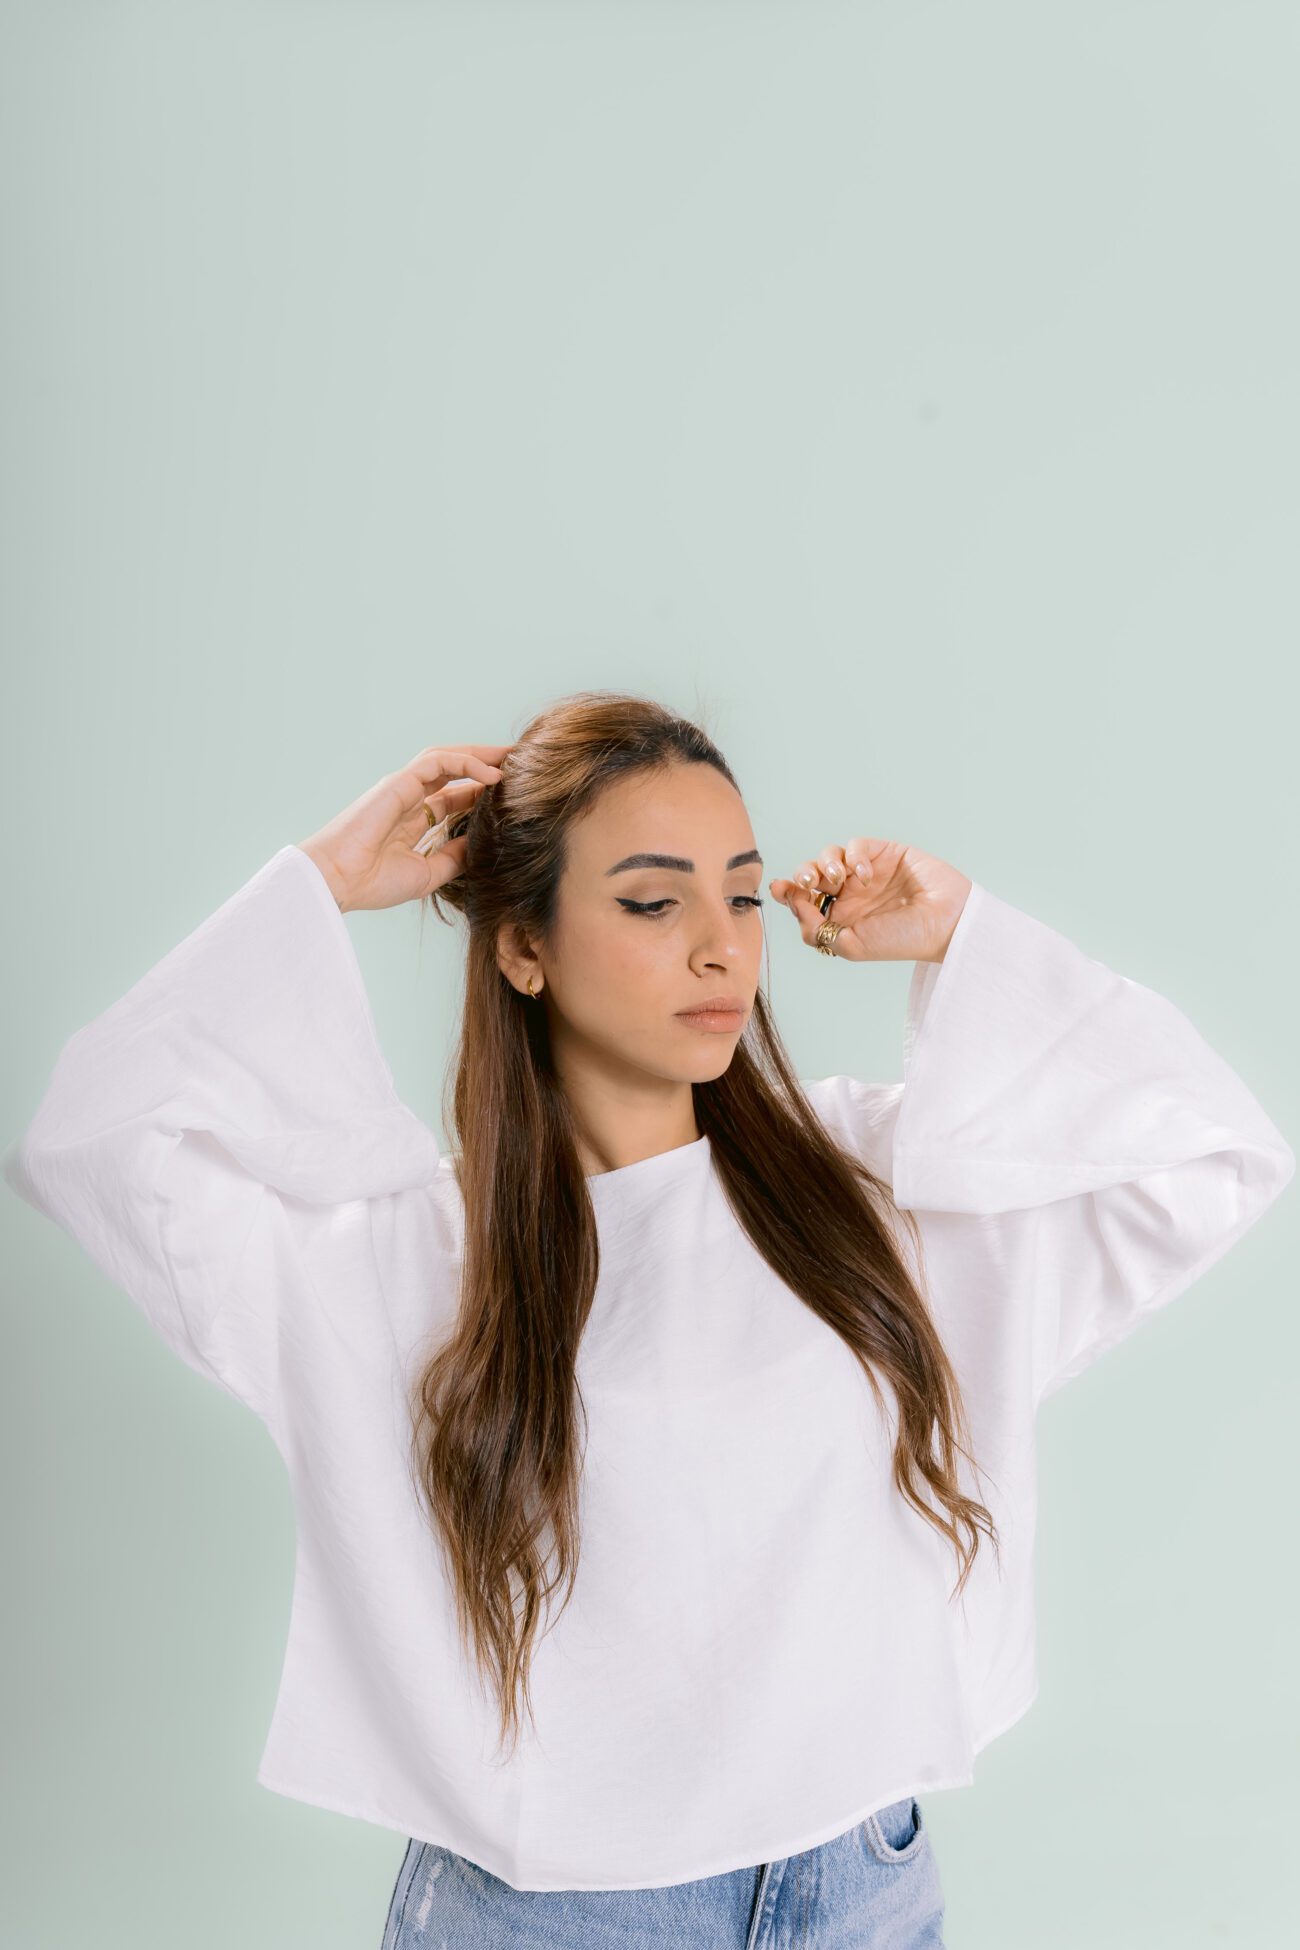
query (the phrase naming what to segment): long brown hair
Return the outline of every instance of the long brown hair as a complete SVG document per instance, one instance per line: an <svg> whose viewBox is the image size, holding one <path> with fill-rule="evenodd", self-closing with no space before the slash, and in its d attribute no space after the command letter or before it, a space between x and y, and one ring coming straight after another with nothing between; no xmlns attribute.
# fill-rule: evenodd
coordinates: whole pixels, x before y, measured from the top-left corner
<svg viewBox="0 0 1300 1950"><path fill-rule="evenodd" d="M588 690L559 700L535 715L507 755L501 780L482 790L450 829L467 833L463 870L428 898L459 910L468 922L463 1019L443 1115L460 1144L457 1166L466 1219L458 1319L411 1389L416 1478L451 1571L462 1641L496 1692L502 1738L518 1733L520 1693L532 1719L528 1676L543 1609L563 1584L566 1605L578 1572L581 1396L574 1367L598 1278L598 1232L568 1104L550 1062L546 1014L504 978L496 954L503 922L544 943L553 932L569 827L614 780L682 763L712 765L735 786L724 757L700 727L643 696ZM1000 1553L990 1510L959 1490L957 1455L973 1462L959 1384L890 1220L905 1219L923 1277L924 1255L915 1219L895 1206L887 1185L837 1142L804 1095L761 987L725 1074L693 1087L695 1115L738 1223L779 1277L856 1353L880 1404L879 1372L892 1385L899 1415L892 1476L903 1498L954 1545L963 1589L984 1530Z"/></svg>

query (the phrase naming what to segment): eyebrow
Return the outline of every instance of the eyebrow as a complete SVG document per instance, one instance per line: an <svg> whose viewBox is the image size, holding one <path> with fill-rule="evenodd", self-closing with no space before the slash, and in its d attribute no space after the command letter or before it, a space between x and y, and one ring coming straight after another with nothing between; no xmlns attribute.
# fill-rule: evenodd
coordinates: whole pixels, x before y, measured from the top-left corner
<svg viewBox="0 0 1300 1950"><path fill-rule="evenodd" d="M686 857L654 852L637 852L627 856L606 870L607 876L631 869L650 867L688 873L696 871L694 861ZM761 854L756 848L731 856L726 863L724 871L729 872L743 865L755 863L762 867L763 862Z"/></svg>

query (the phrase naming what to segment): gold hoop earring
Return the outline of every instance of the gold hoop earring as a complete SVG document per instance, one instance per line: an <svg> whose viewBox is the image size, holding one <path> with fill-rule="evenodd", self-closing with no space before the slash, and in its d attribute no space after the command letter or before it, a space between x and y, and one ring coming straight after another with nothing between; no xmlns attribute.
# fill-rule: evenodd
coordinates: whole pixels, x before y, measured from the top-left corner
<svg viewBox="0 0 1300 1950"><path fill-rule="evenodd" d="M527 986L527 993L533 999L540 999L540 991L535 991L533 986L534 980L534 975L530 973Z"/></svg>

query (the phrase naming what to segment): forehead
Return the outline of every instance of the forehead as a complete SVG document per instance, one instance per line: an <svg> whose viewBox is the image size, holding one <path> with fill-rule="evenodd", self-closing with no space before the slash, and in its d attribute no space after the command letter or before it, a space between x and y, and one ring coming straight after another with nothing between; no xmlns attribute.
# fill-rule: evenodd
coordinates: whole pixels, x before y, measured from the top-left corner
<svg viewBox="0 0 1300 1950"><path fill-rule="evenodd" d="M569 831L570 862L603 872L629 854L640 852L672 853L693 860L698 869L720 869L728 857L754 846L753 832L742 798L731 783L712 766L696 764L634 775L608 786Z"/></svg>

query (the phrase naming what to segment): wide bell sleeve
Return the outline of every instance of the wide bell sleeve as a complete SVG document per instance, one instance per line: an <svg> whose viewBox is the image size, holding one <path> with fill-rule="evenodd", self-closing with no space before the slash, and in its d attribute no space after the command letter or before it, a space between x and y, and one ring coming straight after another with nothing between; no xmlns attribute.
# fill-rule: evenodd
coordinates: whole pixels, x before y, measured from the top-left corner
<svg viewBox="0 0 1300 1950"><path fill-rule="evenodd" d="M31 1122L0 1159L8 1186L71 1235L108 1278L127 1293L179 1358L272 1421L275 1407L278 1297L291 1271L282 1208L291 1200L329 1206L428 1185L439 1166L438 1139L400 1100L381 1049L351 936L323 875L302 848L288 843L110 1008L70 1036Z"/></svg>
<svg viewBox="0 0 1300 1950"><path fill-rule="evenodd" d="M1089 1366L1213 1264L1258 1220L1295 1173L1295 1153L1250 1090L1174 1003L1085 953L1054 929L974 882L941 962L915 964L907 996L901 1085L872 1085L837 1076L818 1086L837 1119L890 1184L895 1204L930 1222L953 1288L947 1308L954 1315L967 1303L1002 1341L995 1358L1012 1360L1018 1333L1035 1403Z"/></svg>

